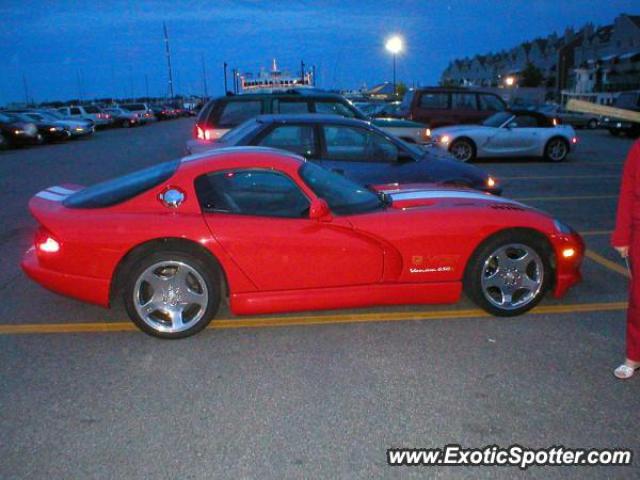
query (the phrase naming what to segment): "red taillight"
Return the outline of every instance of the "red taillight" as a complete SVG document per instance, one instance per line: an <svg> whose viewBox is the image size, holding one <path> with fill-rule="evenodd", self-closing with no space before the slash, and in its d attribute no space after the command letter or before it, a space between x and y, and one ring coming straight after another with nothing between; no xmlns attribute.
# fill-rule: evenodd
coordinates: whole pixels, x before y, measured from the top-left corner
<svg viewBox="0 0 640 480"><path fill-rule="evenodd" d="M60 242L53 237L51 233L44 228L40 228L37 232L35 238L35 245L36 249L40 252L47 253L55 253L59 252L60 248Z"/></svg>
<svg viewBox="0 0 640 480"><path fill-rule="evenodd" d="M578 138L576 137L572 137L572 142L573 144L577 144L578 142Z"/></svg>
<svg viewBox="0 0 640 480"><path fill-rule="evenodd" d="M204 140L205 139L204 135L204 131L201 127L196 124L195 126L194 133L194 137L200 140Z"/></svg>

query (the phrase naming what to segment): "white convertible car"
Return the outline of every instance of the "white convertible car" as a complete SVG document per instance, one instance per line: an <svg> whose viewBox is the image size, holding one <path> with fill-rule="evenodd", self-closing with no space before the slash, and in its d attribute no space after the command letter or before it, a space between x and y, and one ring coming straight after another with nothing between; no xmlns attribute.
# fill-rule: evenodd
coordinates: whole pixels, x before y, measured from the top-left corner
<svg viewBox="0 0 640 480"><path fill-rule="evenodd" d="M557 162L564 161L570 151L576 147L578 141L574 129L568 125L558 125L555 120L537 112L512 110L497 113L488 118L481 125L461 125L438 128L432 131L432 142L439 147L447 150L457 159L465 162L487 157L543 157L550 161Z"/></svg>

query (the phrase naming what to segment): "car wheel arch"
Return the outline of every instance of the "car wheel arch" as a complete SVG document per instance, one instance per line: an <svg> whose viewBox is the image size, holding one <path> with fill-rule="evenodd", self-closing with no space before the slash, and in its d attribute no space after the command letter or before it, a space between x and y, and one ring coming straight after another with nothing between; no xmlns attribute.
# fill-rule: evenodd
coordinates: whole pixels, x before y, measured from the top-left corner
<svg viewBox="0 0 640 480"><path fill-rule="evenodd" d="M555 140L560 140L564 142L567 147L567 156L571 151L571 142L565 137L561 135L557 134L549 138L545 143L544 148L544 152L546 153L547 148L550 143Z"/></svg>
<svg viewBox="0 0 640 480"><path fill-rule="evenodd" d="M192 255L205 261L212 264L220 273L221 290L222 294L228 297L230 289L227 274L223 265L213 253L200 244L192 240L174 237L164 237L149 240L132 247L126 254L122 256L115 269L111 279L109 302L111 306L122 291L125 284L126 275L137 262L146 256L161 250L174 251Z"/></svg>
<svg viewBox="0 0 640 480"><path fill-rule="evenodd" d="M555 278L556 261L555 254L553 247L547 236L542 232L534 228L526 227L508 227L493 232L480 240L473 249L467 260L464 270L463 280L467 278L469 268L476 253L482 249L487 244L494 241L497 238L520 234L531 237L532 241L539 244L549 256L549 262L552 269L551 280ZM554 286L550 285L551 289Z"/></svg>

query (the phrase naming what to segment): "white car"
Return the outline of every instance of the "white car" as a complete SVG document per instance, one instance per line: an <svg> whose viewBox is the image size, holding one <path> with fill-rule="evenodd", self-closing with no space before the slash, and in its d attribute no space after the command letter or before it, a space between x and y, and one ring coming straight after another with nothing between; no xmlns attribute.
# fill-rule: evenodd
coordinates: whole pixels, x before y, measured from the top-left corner
<svg viewBox="0 0 640 480"><path fill-rule="evenodd" d="M538 112L512 110L494 114L479 125L463 125L438 128L432 131L432 142L439 147L449 151L456 159L466 162L477 158L496 157L542 157L550 161L557 162L563 161L576 146L578 141L574 129L568 125L555 125L553 120Z"/></svg>

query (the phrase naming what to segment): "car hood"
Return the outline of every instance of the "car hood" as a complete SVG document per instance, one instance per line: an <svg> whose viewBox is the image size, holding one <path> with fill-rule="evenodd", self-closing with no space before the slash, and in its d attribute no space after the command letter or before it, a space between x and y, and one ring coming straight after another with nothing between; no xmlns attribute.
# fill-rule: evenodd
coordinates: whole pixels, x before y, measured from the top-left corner
<svg viewBox="0 0 640 480"><path fill-rule="evenodd" d="M446 134L449 135L457 135L468 132L475 131L490 130L495 128L482 125L453 125L455 126L443 127L432 130L432 138L437 136Z"/></svg>
<svg viewBox="0 0 640 480"><path fill-rule="evenodd" d="M408 120L393 118L371 118L371 123L376 126L382 128L426 128L426 126L420 123Z"/></svg>
<svg viewBox="0 0 640 480"><path fill-rule="evenodd" d="M420 185L414 184L412 185L384 186L377 189L390 197L392 208L401 209L438 206L452 207L457 206L468 206L483 207L504 210L533 210L529 207L516 201L470 189L450 188L443 188L436 185L424 184Z"/></svg>

